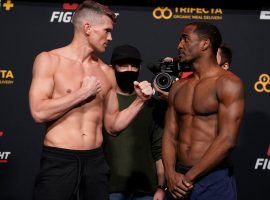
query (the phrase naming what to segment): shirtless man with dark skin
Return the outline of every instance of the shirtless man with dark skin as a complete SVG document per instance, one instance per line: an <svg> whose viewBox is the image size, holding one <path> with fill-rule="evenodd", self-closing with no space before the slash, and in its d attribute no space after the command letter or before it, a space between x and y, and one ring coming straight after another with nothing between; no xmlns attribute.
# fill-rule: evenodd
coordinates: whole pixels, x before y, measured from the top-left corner
<svg viewBox="0 0 270 200"><path fill-rule="evenodd" d="M85 1L76 11L73 18L74 30L74 37L71 43L65 47L46 52L42 52L36 57L33 68L33 77L29 94L30 107L32 115L36 122L41 123L46 123L47 129L44 141L45 153L42 159L45 163L41 164L41 169L46 168L45 172L41 171L41 174L47 177L54 174L53 169L55 166L48 167L45 161L49 157L62 157L54 162L63 160L62 155L71 154L71 160L74 161L74 154L76 158L75 162L63 175L51 180L46 179L45 184L42 176L40 177L35 192L35 199L45 199L51 195L55 196L55 200L68 199L73 195L78 195L78 189L74 185L82 185L79 181L84 177L75 178L71 175L68 175L71 171L76 173L80 176L85 173L89 181L84 184L85 191L80 191L80 195L84 194L86 199L107 199L107 185L104 173L107 177L108 168L102 154L101 147L103 139L102 136L102 128L103 120L106 129L110 133L118 132L126 128L131 121L143 107L146 101L151 98L153 92L149 82L144 81L142 82L134 82L134 86L137 97L129 107L119 113L116 91L116 84L114 70L97 57L97 54L104 52L108 44L112 39L111 31L112 32L115 19L115 14L105 6L92 1ZM88 170L87 168L77 169L77 161L81 164L86 163L85 166L90 166L89 162L95 163L98 158L84 162L85 154L89 157L97 157L102 159L97 165L93 164L93 168ZM59 163L59 170L69 165L69 163ZM65 176L70 178L71 183L65 180ZM90 174L97 174L92 178ZM84 153L84 157L79 156ZM52 150L55 154L51 155ZM66 188L65 192L62 188Z"/></svg>
<svg viewBox="0 0 270 200"><path fill-rule="evenodd" d="M169 106L166 115L165 128L163 137L162 156L167 181L167 185L172 197L176 199L217 200L227 200L236 199L235 184L234 179L230 172L227 161L230 151L236 144L238 133L244 110L244 87L242 82L237 76L230 72L222 69L218 66L216 58L216 52L222 41L221 35L215 26L204 22L195 22L189 24L184 27L178 47L180 54L180 60L189 64L193 69L193 75L175 82L172 87L169 94Z"/></svg>

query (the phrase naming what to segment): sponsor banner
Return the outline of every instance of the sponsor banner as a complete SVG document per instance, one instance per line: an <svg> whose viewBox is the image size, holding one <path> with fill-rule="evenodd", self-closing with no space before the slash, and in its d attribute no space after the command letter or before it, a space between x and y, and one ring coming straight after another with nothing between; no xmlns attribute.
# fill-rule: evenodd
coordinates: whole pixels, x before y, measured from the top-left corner
<svg viewBox="0 0 270 200"><path fill-rule="evenodd" d="M14 84L14 79L15 79L13 71L7 68L1 68L0 66L0 86L3 85L10 85Z"/></svg>
<svg viewBox="0 0 270 200"><path fill-rule="evenodd" d="M257 158L257 159L255 163L254 169L257 170L270 170L270 146L269 144L267 151L266 152L266 156L267 154L268 158L263 157L265 158L260 157L262 158Z"/></svg>
<svg viewBox="0 0 270 200"><path fill-rule="evenodd" d="M261 11L260 14L260 19L263 20L270 20L270 11Z"/></svg>
<svg viewBox="0 0 270 200"><path fill-rule="evenodd" d="M3 163L8 163L9 156L11 155L11 152L7 151L1 151L0 149L0 164ZM4 136L4 132L2 131L0 131L0 139Z"/></svg>
<svg viewBox="0 0 270 200"><path fill-rule="evenodd" d="M50 18L50 22L53 23L68 23L72 22L72 18L74 14L76 9L78 8L79 4L77 3L63 3L62 5L62 9L57 11L53 11ZM115 13L117 17L119 14L119 13Z"/></svg>
<svg viewBox="0 0 270 200"><path fill-rule="evenodd" d="M3 163L8 163L8 159L11 154L11 152L8 152L0 151L0 164Z"/></svg>
<svg viewBox="0 0 270 200"><path fill-rule="evenodd" d="M0 0L0 8L2 8L2 10L9 11L13 9L14 7L14 2L11 0Z"/></svg>
<svg viewBox="0 0 270 200"><path fill-rule="evenodd" d="M77 3L63 3L62 6L62 10L57 11L53 11L51 15L50 22L55 23L53 22L64 23L68 23L72 22L72 17L74 13L75 10L77 9L78 5Z"/></svg>
<svg viewBox="0 0 270 200"><path fill-rule="evenodd" d="M269 93L270 91L270 76L267 74L261 74L259 77L257 82L255 82L254 87L255 91L259 93Z"/></svg>
<svg viewBox="0 0 270 200"><path fill-rule="evenodd" d="M191 19L196 20L194 19L213 20L222 20L223 13L223 9L219 8L206 8L186 7L177 7L173 8L165 7L158 7L154 9L152 13L154 18L159 20L164 19L164 20L175 19Z"/></svg>

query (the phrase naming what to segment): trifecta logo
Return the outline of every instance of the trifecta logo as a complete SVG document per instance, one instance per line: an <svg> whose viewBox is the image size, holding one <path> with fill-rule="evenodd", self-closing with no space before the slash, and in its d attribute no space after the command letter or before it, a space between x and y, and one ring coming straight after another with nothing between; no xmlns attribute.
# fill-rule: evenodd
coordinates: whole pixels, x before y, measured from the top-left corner
<svg viewBox="0 0 270 200"><path fill-rule="evenodd" d="M259 93L264 93L262 92L269 93L270 93L270 76L267 74L261 74L258 79L258 80L254 85L255 92L256 90Z"/></svg>
<svg viewBox="0 0 270 200"><path fill-rule="evenodd" d="M268 149L266 153L269 158L257 158L255 165L255 170L270 170L270 146L269 144Z"/></svg>
<svg viewBox="0 0 270 200"><path fill-rule="evenodd" d="M152 14L155 19L159 20L164 19L162 20L175 19L195 19L214 20L222 20L223 10L220 8L206 8L186 7L177 7L173 8L165 7L158 7L153 10Z"/></svg>
<svg viewBox="0 0 270 200"><path fill-rule="evenodd" d="M5 69L1 69L0 67L0 85L12 85L14 82L14 75L12 71L13 70Z"/></svg>

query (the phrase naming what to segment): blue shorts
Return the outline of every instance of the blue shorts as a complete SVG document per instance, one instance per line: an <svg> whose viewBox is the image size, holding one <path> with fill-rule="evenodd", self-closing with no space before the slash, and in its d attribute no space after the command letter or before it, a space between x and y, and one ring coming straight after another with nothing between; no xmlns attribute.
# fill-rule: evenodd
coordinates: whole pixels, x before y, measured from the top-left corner
<svg viewBox="0 0 270 200"><path fill-rule="evenodd" d="M206 175L200 178L195 182L192 190L189 195L188 199L191 200L236 200L237 198L236 185L232 167L217 167L217 168L213 170Z"/></svg>
<svg viewBox="0 0 270 200"><path fill-rule="evenodd" d="M113 200L153 200L153 196L147 195L133 194L117 193L110 193L110 198L108 199Z"/></svg>

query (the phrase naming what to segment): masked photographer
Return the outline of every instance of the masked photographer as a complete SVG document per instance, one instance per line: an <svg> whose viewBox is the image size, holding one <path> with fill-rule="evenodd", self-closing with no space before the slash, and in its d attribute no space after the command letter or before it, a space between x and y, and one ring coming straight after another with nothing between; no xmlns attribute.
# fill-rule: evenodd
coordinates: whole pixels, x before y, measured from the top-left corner
<svg viewBox="0 0 270 200"><path fill-rule="evenodd" d="M150 199L159 200L163 200L165 195L163 188L165 181L163 165L161 159L161 145L163 129L156 123L154 123L154 118L155 99L151 99L148 103L125 130L120 132L117 136L104 133L104 146L105 156L111 169L110 173L109 186L110 200L123 200L127 199L132 200L146 200ZM134 86L133 82L137 81L141 65L141 57L140 53L135 47L128 45L122 45L115 48L112 53L111 62L113 69L114 67L117 84L117 96L119 103L119 109L123 110L136 98L136 94L134 90Z"/></svg>

